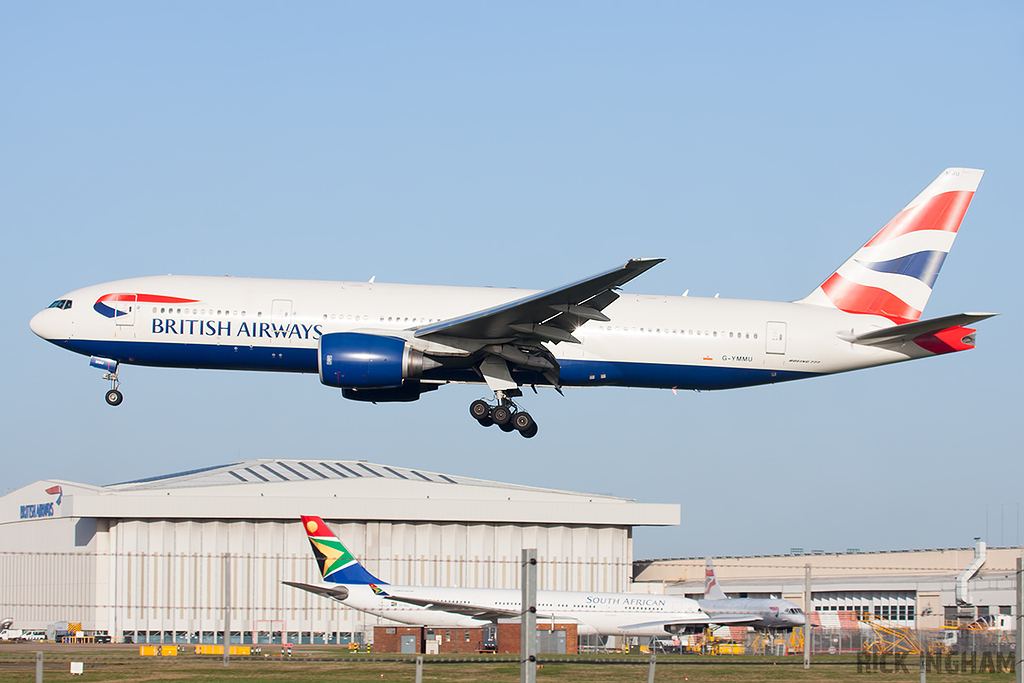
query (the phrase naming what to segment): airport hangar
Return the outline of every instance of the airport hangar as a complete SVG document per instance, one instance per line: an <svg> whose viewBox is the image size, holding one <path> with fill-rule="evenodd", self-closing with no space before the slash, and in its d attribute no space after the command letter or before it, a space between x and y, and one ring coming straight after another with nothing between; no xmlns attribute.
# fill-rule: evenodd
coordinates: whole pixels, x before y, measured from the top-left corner
<svg viewBox="0 0 1024 683"><path fill-rule="evenodd" d="M85 635L129 636L136 642L217 642L223 629L225 553L229 569L228 588L232 642L256 642L343 643L370 639L374 626L395 624L281 583L285 580L316 583L322 580L298 515L322 516L371 573L391 584L519 588L521 548L535 546L542 561L537 577L541 589L629 592L633 565L632 526L680 524L679 504L646 504L619 497L521 486L359 461L253 459L226 465L107 486L46 479L0 497L0 617L13 617L17 628L41 631L56 621L80 622Z"/></svg>
<svg viewBox="0 0 1024 683"><path fill-rule="evenodd" d="M776 555L715 557L714 562L717 580L729 597L781 597L802 606L812 617L812 624L835 629L856 627L856 621L867 615L915 629L939 629L953 621L968 622L987 614L1015 615L1015 563L1024 551L1021 547L988 548L984 542L977 542L975 547L864 552L856 550L834 553L797 551ZM706 559L702 557L635 561L634 591L703 598ZM805 577L807 564L811 566L811 598L809 611L805 597Z"/></svg>

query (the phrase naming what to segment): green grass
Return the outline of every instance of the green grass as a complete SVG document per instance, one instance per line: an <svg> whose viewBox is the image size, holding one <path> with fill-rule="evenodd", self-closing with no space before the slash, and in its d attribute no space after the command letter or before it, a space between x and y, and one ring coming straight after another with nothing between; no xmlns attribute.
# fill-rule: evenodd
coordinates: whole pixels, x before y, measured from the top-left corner
<svg viewBox="0 0 1024 683"><path fill-rule="evenodd" d="M36 650L44 651L44 681L239 681L292 683L322 681L356 683L414 680L414 656L350 654L346 649L317 646L295 648L290 659L272 656L233 659L227 669L219 656L140 657L137 646L68 646L48 644L21 644L0 646L0 681L34 681ZM849 655L816 657L810 670L803 669L800 656L776 659L745 656L658 656L656 678L659 683L729 683L737 681L862 682L919 680L918 660L906 659L906 672L858 671L856 656ZM537 681L548 683L584 681L588 683L647 682L649 655L582 655L578 656L543 656ZM424 681L451 683L478 681L513 683L519 680L519 665L513 656L445 655L425 657ZM982 682L1000 683L1013 681L1013 673L928 673L928 681L965 683ZM71 661L83 661L86 674L72 678L68 672ZM268 654L276 649L267 645Z"/></svg>

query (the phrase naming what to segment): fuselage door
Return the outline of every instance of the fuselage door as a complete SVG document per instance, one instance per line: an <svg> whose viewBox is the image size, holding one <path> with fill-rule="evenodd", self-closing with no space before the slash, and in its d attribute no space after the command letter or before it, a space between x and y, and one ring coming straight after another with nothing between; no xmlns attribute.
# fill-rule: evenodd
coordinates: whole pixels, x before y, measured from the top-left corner
<svg viewBox="0 0 1024 683"><path fill-rule="evenodd" d="M786 346L787 326L785 322L768 322L766 332L766 354L777 354L781 355L786 353Z"/></svg>
<svg viewBox="0 0 1024 683"><path fill-rule="evenodd" d="M271 321L272 325L271 331L273 344L285 345L289 345L289 334L293 321L292 300L276 299L272 303Z"/></svg>
<svg viewBox="0 0 1024 683"><path fill-rule="evenodd" d="M115 311L115 321L118 326L129 326L134 325L138 305L137 298L137 294L131 293L123 293L117 295L117 299L113 302L113 307Z"/></svg>

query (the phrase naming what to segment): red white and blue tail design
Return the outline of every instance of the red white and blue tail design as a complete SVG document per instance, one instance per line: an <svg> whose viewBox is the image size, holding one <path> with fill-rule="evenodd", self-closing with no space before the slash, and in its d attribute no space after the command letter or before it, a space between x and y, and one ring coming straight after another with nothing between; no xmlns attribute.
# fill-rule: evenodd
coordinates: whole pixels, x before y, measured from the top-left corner
<svg viewBox="0 0 1024 683"><path fill-rule="evenodd" d="M728 598L718 583L711 557L707 555L706 562L704 599L709 600L723 600Z"/></svg>
<svg viewBox="0 0 1024 683"><path fill-rule="evenodd" d="M983 170L950 167L941 174L821 285L800 302L837 308L849 313L884 316L898 325L919 320L925 307L942 264L952 245L965 214L983 175Z"/></svg>

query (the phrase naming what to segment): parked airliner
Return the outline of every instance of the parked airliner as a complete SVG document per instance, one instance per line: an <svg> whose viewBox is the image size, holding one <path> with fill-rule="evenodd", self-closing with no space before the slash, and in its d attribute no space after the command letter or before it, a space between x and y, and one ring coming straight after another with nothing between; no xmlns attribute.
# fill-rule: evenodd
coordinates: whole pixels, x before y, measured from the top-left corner
<svg viewBox="0 0 1024 683"><path fill-rule="evenodd" d="M355 609L400 623L431 627L480 627L505 619L519 619L522 615L521 591L514 589L468 588L390 585L373 576L354 557L319 516L301 516L302 522L323 578L323 583L314 584L286 581L282 583L336 600ZM710 619L693 599L677 596L577 591L540 591L536 592L537 618L576 623L578 635L606 635L663 636L676 633L699 632L711 624L750 623L750 615Z"/></svg>
<svg viewBox="0 0 1024 683"><path fill-rule="evenodd" d="M801 626L805 623L805 616L802 609L790 601L773 598L729 598L718 583L711 558L707 557L706 564L704 598L698 600L699 606L713 621L718 618L747 616L749 621L744 624L758 630L786 630Z"/></svg>
<svg viewBox="0 0 1024 683"><path fill-rule="evenodd" d="M58 346L89 357L111 383L106 399L110 405L120 405L119 368L125 365L318 373L321 383L341 389L345 398L372 402L411 401L447 383L487 383L494 399L473 401L469 412L480 424L531 437L538 431L534 419L511 399L522 396L522 386L570 387L613 386L707 390L752 386L825 375L969 349L975 346L975 330L966 326L995 314L966 312L922 321L922 313L984 171L950 167L935 180L810 294L794 303L625 294L617 290L664 259L638 259L570 284L540 292L509 289L182 276L141 277L86 287L60 297L30 321L33 332Z"/></svg>

